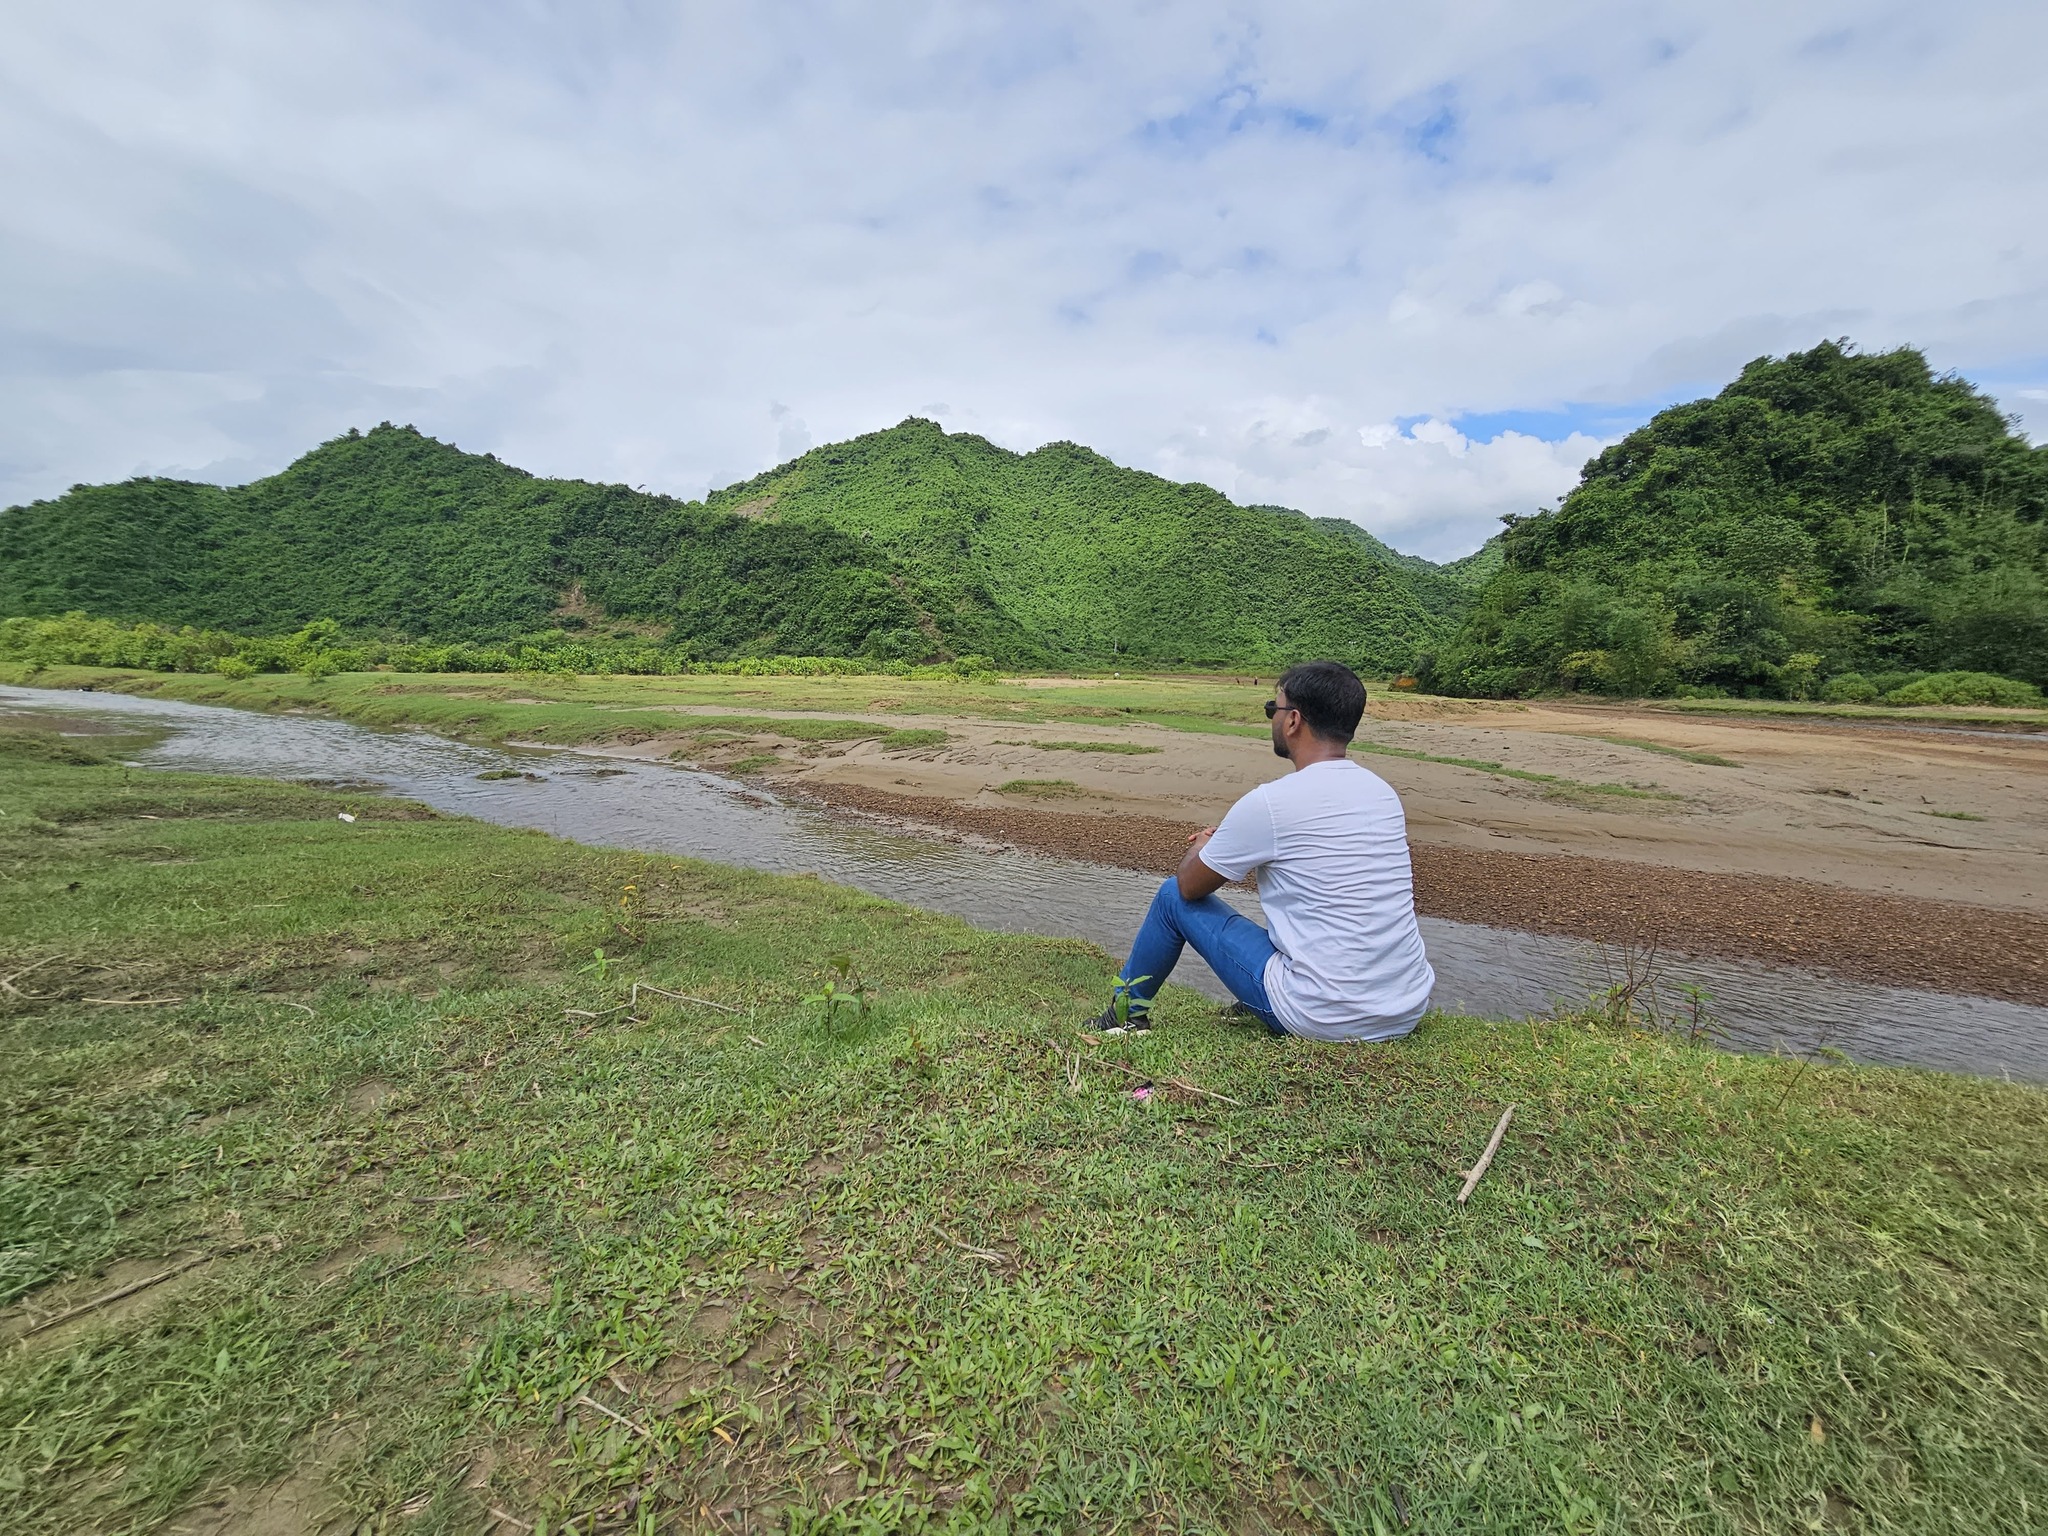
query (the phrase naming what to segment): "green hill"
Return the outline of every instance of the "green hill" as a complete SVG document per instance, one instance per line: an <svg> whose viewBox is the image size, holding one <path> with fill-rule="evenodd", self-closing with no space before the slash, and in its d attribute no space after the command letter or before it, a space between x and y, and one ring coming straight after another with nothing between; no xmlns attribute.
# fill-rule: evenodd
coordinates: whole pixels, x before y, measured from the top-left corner
<svg viewBox="0 0 2048 1536"><path fill-rule="evenodd" d="M1311 521L1337 538L1352 542L1378 560L1401 572L1421 603L1436 617L1454 623L1471 608L1478 584L1462 573L1467 562L1475 561L1495 545L1493 541L1462 561L1439 565L1424 558L1397 551L1359 525L1345 518L1323 517ZM1281 513L1284 508L1263 509Z"/></svg>
<svg viewBox="0 0 2048 1536"><path fill-rule="evenodd" d="M1960 378L1935 376L1914 349L1866 355L1832 342L1804 353L1753 362L1717 396L1669 409L1588 463L1579 484L1556 509L1509 522L1498 544L1501 562L1456 636L1422 666L1429 685L1464 694L1519 694L1573 687L1634 695L1682 690L1756 696L1871 697L1881 685L1864 674L1966 671L2048 683L2048 448L2032 448L1990 400Z"/></svg>
<svg viewBox="0 0 2048 1536"><path fill-rule="evenodd" d="M353 631L462 640L496 639L582 623L587 612L659 623L718 655L757 649L841 655L867 647L925 648L917 589L858 543L824 528L772 530L669 498L583 482L547 480L389 424L327 443L275 476L232 490L154 478L89 488L0 514L0 614L44 615L71 611L274 636L326 617Z"/></svg>
<svg viewBox="0 0 2048 1536"><path fill-rule="evenodd" d="M1069 443L1018 455L914 419L892 429L821 449L700 504L587 482L544 479L389 424L327 443L276 476L234 489L151 478L87 488L0 514L0 615L71 612L272 636L327 618L356 633L469 641L595 626L660 636L706 657L772 654L868 655L903 661L973 652L1011 663L1278 663L1329 654L1377 669L1404 664L1415 643L1447 632L1441 605L1419 599L1411 573L1309 523L1236 506L1214 491L1126 470Z"/></svg>
<svg viewBox="0 0 2048 1536"><path fill-rule="evenodd" d="M913 417L896 427L818 450L708 499L710 507L791 527L830 527L887 556L943 600L943 607L990 655L1020 648L1046 661L1225 662L1271 665L1308 656L1335 656L1377 670L1403 665L1417 644L1449 628L1417 593L1411 574L1297 513L1241 507L1206 486L1173 482L1120 467L1085 448L1062 441L1022 455Z"/></svg>

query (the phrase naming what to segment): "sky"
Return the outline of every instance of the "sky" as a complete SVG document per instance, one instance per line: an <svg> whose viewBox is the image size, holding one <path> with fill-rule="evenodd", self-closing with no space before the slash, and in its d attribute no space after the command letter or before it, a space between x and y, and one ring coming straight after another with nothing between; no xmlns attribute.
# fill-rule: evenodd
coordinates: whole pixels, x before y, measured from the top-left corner
<svg viewBox="0 0 2048 1536"><path fill-rule="evenodd" d="M1844 336L1866 350L1909 344L1981 385L2048 441L2048 8L2033 0L1596 3L890 3L649 4L578 0L180 0L0 1L0 506L143 473L236 483L274 472L322 440L388 419L533 470L697 496L823 444L922 415L1022 452L1061 438L1236 499L1353 518L1404 550L1450 559L1569 490L1586 458L1664 405L1717 390L1748 360Z"/></svg>

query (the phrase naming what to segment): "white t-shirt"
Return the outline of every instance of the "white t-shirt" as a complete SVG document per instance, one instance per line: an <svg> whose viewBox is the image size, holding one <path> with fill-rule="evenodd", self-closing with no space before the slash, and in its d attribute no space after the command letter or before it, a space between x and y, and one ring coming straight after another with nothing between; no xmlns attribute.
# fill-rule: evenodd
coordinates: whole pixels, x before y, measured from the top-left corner
<svg viewBox="0 0 2048 1536"><path fill-rule="evenodd" d="M1375 774L1348 759L1318 762L1251 790L1232 807L1199 855L1204 865L1233 881L1257 869L1260 898L1276 950L1263 975L1274 1013L1291 1032L1319 1040L1382 1040L1408 1033L1424 1013L1435 981L1417 926L1404 812L1394 789Z"/></svg>

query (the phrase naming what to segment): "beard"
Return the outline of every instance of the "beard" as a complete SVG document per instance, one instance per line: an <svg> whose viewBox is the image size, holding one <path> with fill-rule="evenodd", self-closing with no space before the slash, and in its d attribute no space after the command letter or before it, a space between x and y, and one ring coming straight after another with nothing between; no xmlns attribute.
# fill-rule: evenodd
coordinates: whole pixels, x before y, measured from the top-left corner
<svg viewBox="0 0 2048 1536"><path fill-rule="evenodd" d="M1283 759L1289 759L1290 755L1285 744L1284 738L1276 725L1272 732L1272 748L1275 755Z"/></svg>

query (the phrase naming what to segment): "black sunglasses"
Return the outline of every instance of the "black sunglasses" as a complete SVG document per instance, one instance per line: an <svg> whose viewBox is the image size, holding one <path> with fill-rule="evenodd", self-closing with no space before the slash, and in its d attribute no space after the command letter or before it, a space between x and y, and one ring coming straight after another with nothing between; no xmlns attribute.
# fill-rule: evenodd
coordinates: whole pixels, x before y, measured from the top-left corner
<svg viewBox="0 0 2048 1536"><path fill-rule="evenodd" d="M1282 708L1293 709L1298 712L1298 707L1290 705L1286 706L1280 706L1276 700L1270 699L1265 702L1264 708L1266 717L1270 722Z"/></svg>

